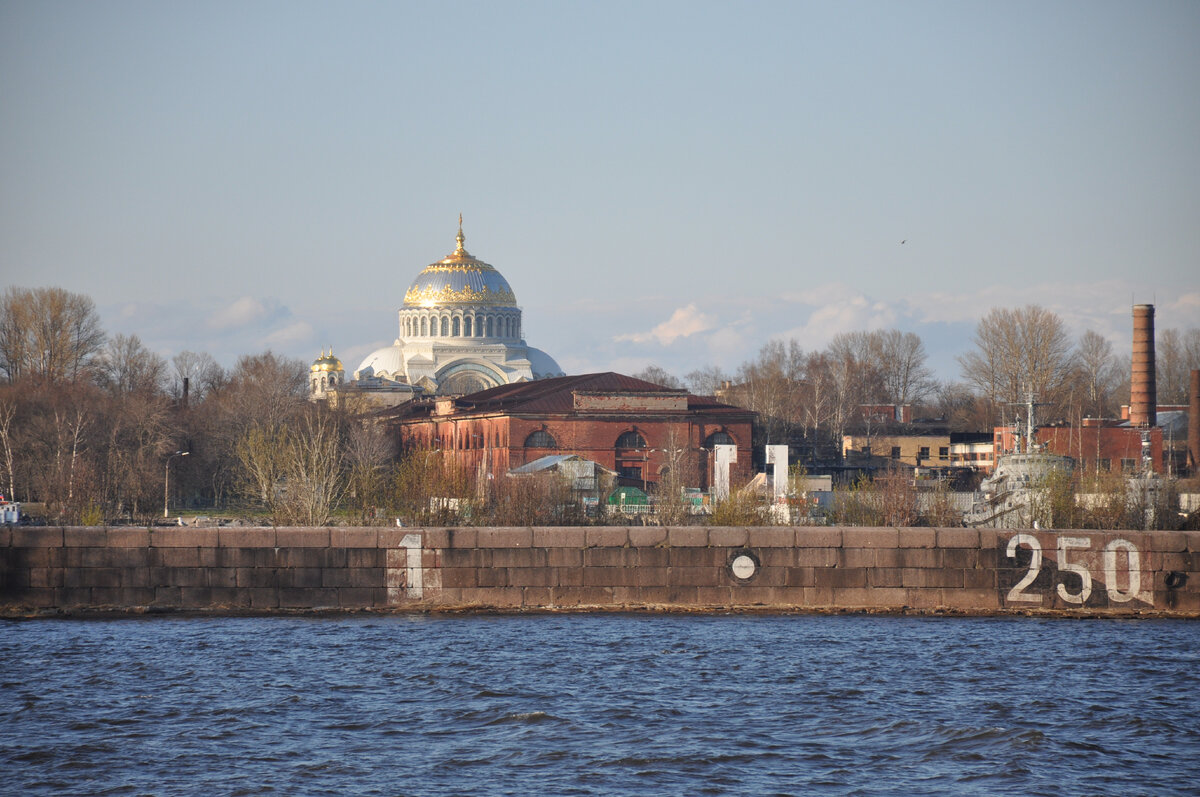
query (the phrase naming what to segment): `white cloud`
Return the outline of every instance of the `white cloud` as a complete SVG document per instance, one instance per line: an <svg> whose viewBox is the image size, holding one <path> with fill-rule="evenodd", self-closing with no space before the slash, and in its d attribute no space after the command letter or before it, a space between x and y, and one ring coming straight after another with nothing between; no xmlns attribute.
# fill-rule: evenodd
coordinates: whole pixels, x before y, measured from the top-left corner
<svg viewBox="0 0 1200 797"><path fill-rule="evenodd" d="M838 334L849 332L882 329L895 326L900 318L905 315L904 308L853 291L845 286L831 285L802 295L794 295L787 297L794 303L785 309L788 318L794 320L797 314L796 304L812 308L803 323L769 333L770 338L796 338L804 348L818 349L823 347Z"/></svg>
<svg viewBox="0 0 1200 797"><path fill-rule="evenodd" d="M310 341L313 337L313 328L308 322L300 321L274 331L266 336L264 342L270 346L289 347Z"/></svg>
<svg viewBox="0 0 1200 797"><path fill-rule="evenodd" d="M623 334L616 337L617 342L647 343L655 341L664 346L668 346L678 339L692 336L713 329L716 323L711 317L699 311L694 303L681 308L676 309L668 320L658 325L648 332Z"/></svg>
<svg viewBox="0 0 1200 797"><path fill-rule="evenodd" d="M249 297L241 297L223 309L219 310L210 317L207 322L209 327L216 330L226 330L245 327L255 323L288 314L286 309L281 307L276 300L262 300Z"/></svg>

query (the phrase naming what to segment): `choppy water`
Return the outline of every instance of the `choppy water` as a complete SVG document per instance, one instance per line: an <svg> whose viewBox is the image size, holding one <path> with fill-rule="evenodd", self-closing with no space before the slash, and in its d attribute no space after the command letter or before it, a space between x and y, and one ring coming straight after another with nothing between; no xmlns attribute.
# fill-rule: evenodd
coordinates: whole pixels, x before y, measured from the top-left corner
<svg viewBox="0 0 1200 797"><path fill-rule="evenodd" d="M663 616L583 615L502 617L196 618L10 622L0 625L0 792L12 794L378 794L382 795L585 794L1180 794L1200 791L1200 622L789 616Z"/></svg>

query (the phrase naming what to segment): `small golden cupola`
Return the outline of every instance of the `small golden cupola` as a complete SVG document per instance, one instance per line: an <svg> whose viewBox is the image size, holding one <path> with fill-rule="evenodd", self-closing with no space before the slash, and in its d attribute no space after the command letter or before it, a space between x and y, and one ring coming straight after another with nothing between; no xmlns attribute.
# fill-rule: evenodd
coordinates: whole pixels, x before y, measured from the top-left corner
<svg viewBox="0 0 1200 797"><path fill-rule="evenodd" d="M310 366L310 398L315 400L325 398L328 391L333 390L345 383L345 374L342 362L333 353L331 346L327 352L323 348L320 355Z"/></svg>

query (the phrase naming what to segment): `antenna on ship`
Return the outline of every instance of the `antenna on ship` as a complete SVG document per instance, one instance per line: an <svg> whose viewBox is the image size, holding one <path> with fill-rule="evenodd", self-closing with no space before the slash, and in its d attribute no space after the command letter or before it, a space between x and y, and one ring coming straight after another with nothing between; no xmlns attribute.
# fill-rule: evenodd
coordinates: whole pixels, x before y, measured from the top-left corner
<svg viewBox="0 0 1200 797"><path fill-rule="evenodd" d="M1019 420L1014 420L1015 453L1031 453L1033 449L1036 430L1035 407L1047 405L1049 402L1036 402L1034 392L1028 389L1025 402L1009 402L1010 406L1026 406L1026 421L1023 431ZM1024 440L1024 451L1021 445L1022 436Z"/></svg>

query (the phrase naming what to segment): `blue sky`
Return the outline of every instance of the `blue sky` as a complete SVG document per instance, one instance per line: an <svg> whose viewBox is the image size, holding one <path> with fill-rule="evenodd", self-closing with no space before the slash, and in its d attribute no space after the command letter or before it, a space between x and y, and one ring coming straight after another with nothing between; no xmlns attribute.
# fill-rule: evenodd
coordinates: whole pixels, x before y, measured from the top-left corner
<svg viewBox="0 0 1200 797"><path fill-rule="evenodd" d="M167 358L183 349L208 351L225 363L266 348L308 360L330 344L349 367L397 335L396 309L420 268L452 251L460 211L471 252L502 270L524 308L526 338L570 371L635 370L654 362L679 375L708 363L732 370L772 337L796 337L806 349L820 349L839 331L894 327L921 334L941 377L954 378L977 321L993 307L1041 303L1061 314L1075 333L1094 328L1128 351L1131 303L1156 302L1159 327L1200 325L1200 2L707 3L703 2L0 2L0 286L59 286L93 297L109 332L134 333Z"/></svg>

